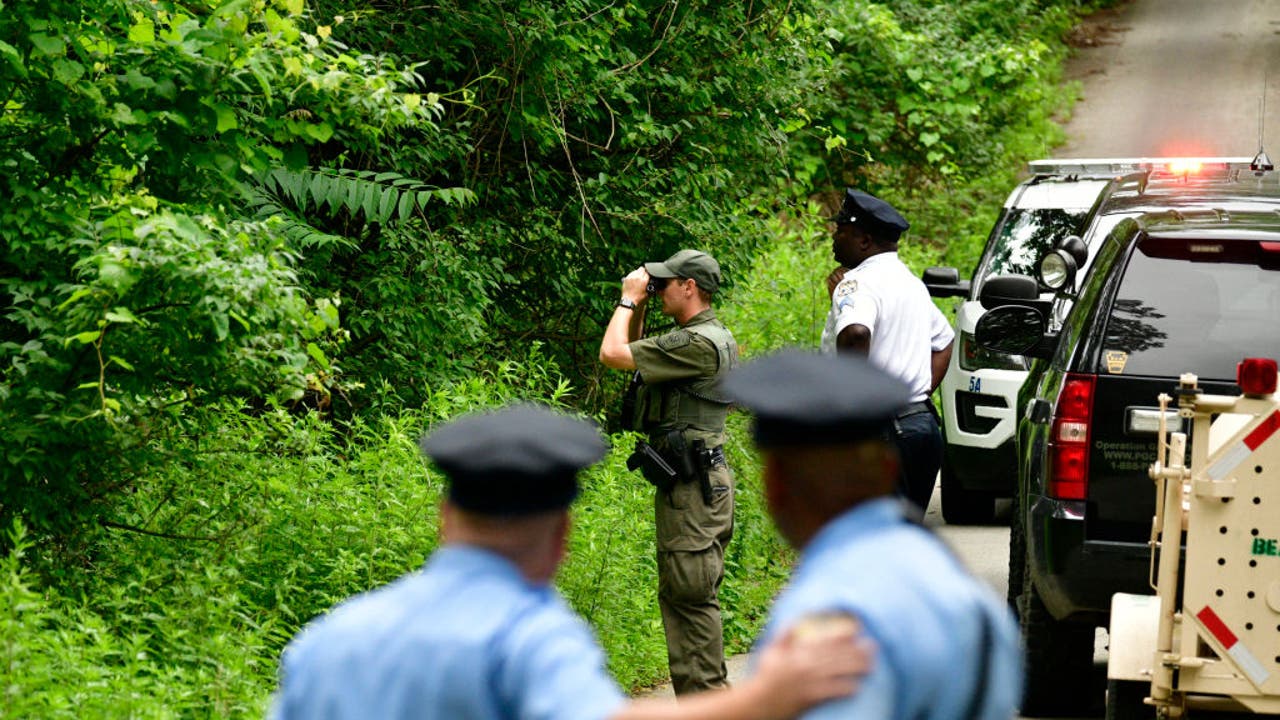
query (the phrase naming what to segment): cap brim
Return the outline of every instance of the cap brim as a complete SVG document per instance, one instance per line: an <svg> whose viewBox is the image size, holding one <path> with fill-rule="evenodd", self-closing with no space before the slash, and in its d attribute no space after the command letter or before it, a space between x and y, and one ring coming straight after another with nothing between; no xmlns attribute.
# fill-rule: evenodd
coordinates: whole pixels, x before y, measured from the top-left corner
<svg viewBox="0 0 1280 720"><path fill-rule="evenodd" d="M674 278L678 275L671 271L664 262L649 262L644 264L645 269L651 277L662 278Z"/></svg>

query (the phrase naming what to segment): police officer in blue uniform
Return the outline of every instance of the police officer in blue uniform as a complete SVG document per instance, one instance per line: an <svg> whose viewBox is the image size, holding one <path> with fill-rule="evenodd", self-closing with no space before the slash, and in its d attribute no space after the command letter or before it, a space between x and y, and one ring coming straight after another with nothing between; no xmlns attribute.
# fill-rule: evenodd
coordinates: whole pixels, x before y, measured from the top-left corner
<svg viewBox="0 0 1280 720"><path fill-rule="evenodd" d="M569 524L568 506L578 493L577 472L603 457L606 446L595 425L535 405L516 405L496 411L470 415L443 426L424 440L421 447L450 481L441 512L443 543L421 570L345 603L304 629L285 649L272 715L280 720L427 718L466 720L518 718L523 720L788 717L818 701L849 693L870 659L865 648L846 636L813 643L789 635L767 650L769 667L761 681L691 697L678 704L665 700L627 701L605 669L605 659L587 625L573 613L550 583L564 555Z"/></svg>
<svg viewBox="0 0 1280 720"><path fill-rule="evenodd" d="M860 356L830 356L793 349L752 362L730 373L722 390L755 414L755 441L763 453L766 502L778 529L801 554L792 578L777 600L759 642L768 643L781 629L809 617L847 617L856 620L880 648L877 662L856 696L814 708L804 718L895 718L919 720L1006 720L1013 716L1020 696L1021 660L1016 627L1006 605L967 571L942 542L912 520L902 501L893 496L898 470L897 452L883 434L912 391L900 381Z"/></svg>
<svg viewBox="0 0 1280 720"><path fill-rule="evenodd" d="M832 303L822 335L823 351L862 354L909 386L909 396L893 418L892 435L903 465L899 492L910 499L922 510L927 509L942 459L943 442L935 410L929 398L943 378L950 359L954 334L949 322L932 301L925 286L897 256L898 240L910 225L890 204L865 192L848 189L839 212L834 218L833 253L840 265L827 278Z"/></svg>

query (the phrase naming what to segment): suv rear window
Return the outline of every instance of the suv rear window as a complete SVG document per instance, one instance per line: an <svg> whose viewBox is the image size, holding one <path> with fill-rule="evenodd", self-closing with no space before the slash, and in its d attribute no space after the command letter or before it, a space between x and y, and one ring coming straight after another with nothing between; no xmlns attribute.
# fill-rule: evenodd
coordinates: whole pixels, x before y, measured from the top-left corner
<svg viewBox="0 0 1280 720"><path fill-rule="evenodd" d="M1237 363L1245 357L1280 357L1280 243L1217 239L1209 240L1147 236L1140 240L1127 265L1106 328L1099 373L1112 374L1176 376L1184 372L1194 372L1203 379L1234 380Z"/></svg>

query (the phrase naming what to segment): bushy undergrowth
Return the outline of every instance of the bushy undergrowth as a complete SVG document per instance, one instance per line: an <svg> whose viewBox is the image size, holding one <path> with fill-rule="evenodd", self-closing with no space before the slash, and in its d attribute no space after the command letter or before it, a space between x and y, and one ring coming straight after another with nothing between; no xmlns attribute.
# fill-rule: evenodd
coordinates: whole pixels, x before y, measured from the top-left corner
<svg viewBox="0 0 1280 720"><path fill-rule="evenodd" d="M197 461L123 499L110 515L115 518L51 565L36 558L34 564L57 589L42 590L22 539L3 561L0 583L0 687L5 687L4 717L235 717L262 714L273 686L279 650L297 628L341 600L419 568L436 545L437 511L445 481L419 454L417 440L432 424L463 412L524 398L560 403L570 399L554 371L536 357L525 363L503 363L495 372L434 390L424 408L337 428L312 418L256 417L226 406L209 422L220 430L184 438L199 449ZM656 594L651 488L624 466L633 438L614 435L611 455L583 476L584 493L576 505L570 555L557 582L572 605L593 623L622 685L638 688L664 679L666 658ZM729 574L724 591L727 636L732 649L747 649L789 560L763 512L753 456L739 438L732 448L741 483L735 538L727 557ZM734 436L742 439L744 418L737 417Z"/></svg>
<svg viewBox="0 0 1280 720"><path fill-rule="evenodd" d="M261 715L273 687L279 650L302 625L340 600L418 568L436 545L437 509L444 481L418 454L417 439L435 423L455 414L520 398L578 407L599 407L600 387L570 388L563 358L592 359L598 327L583 319L592 336L568 335L560 347L523 346L523 335L500 341L509 356L469 358L448 384L365 387L361 413L342 422L226 400L193 410L171 427L140 439L160 462L123 485L128 491L95 498L98 523L73 538L23 537L19 527L0 546L13 548L0 559L0 717L241 717ZM1046 153L1060 134L1049 118L1064 102L1054 71L1063 51L1043 42L1034 58L1012 58L1025 86L1016 88L1017 114L1001 103L1004 126L986 141L959 105L910 118L900 107L861 107L844 121L864 123L858 132L888 131L897 111L920 144L884 145L882 157L845 155L839 146L807 150L797 141L791 183L818 177L855 181L895 202L913 223L901 253L913 269L948 263L968 273L1023 159ZM666 657L658 609L650 488L623 466L631 438L615 434L613 453L585 476L569 558L557 582L568 599L594 625L620 684L637 689L664 678ZM718 307L748 357L789 345L815 346L828 305L822 280L834 264L817 202L780 215L772 205L746 214L766 233L724 259L734 282ZM746 416L730 417L728 451L738 484L736 525L722 595L727 645L733 652L747 649L793 560L766 517ZM935 90L926 80L955 64L956 54L876 56L900 66L923 109ZM959 148L963 141L980 142L984 152L971 156L946 153L946 173L875 164ZM918 0L901 19L915 33L947 5ZM869 14L887 23L885 4L861 2L849 5L849 19ZM420 349L439 365L453 363L453 346ZM606 252L610 264L632 259L642 248ZM380 316L371 334L398 332L394 319ZM526 297L517 306L535 325L537 312ZM438 272L423 250L421 271ZM1001 0L992 6L1030 6ZM540 270L528 283L551 277ZM821 144L822 128L808 140Z"/></svg>

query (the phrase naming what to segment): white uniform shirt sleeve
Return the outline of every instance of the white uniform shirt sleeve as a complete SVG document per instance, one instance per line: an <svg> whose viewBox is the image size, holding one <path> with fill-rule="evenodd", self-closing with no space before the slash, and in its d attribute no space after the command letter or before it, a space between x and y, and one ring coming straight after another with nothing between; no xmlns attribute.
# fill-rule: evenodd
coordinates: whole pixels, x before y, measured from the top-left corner
<svg viewBox="0 0 1280 720"><path fill-rule="evenodd" d="M933 306L934 311L931 318L931 348L935 353L944 349L954 340L954 331L951 325L942 312Z"/></svg>
<svg viewBox="0 0 1280 720"><path fill-rule="evenodd" d="M861 283L856 279L848 275L837 285L832 297L832 313L835 319L833 330L834 336L838 337L841 331L853 324L863 325L874 334L881 307L880 299L876 295L865 283Z"/></svg>

